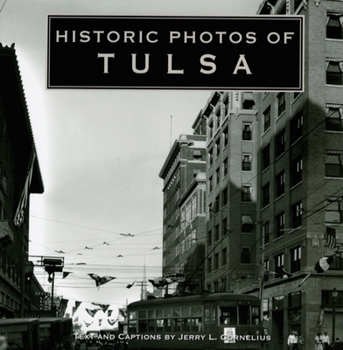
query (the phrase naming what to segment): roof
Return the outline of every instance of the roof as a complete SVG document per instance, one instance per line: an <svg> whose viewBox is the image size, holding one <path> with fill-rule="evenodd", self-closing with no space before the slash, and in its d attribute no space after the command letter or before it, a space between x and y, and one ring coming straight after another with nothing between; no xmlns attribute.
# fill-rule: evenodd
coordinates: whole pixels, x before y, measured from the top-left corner
<svg viewBox="0 0 343 350"><path fill-rule="evenodd" d="M36 154L30 191L32 193L44 193L44 188L40 169L29 115L21 77L15 49L13 44L9 47L4 47L0 42L0 109L5 115L7 124L9 129L9 133L13 141L12 144L16 158L20 160L18 163L20 168L19 172L26 175L32 152Z"/></svg>

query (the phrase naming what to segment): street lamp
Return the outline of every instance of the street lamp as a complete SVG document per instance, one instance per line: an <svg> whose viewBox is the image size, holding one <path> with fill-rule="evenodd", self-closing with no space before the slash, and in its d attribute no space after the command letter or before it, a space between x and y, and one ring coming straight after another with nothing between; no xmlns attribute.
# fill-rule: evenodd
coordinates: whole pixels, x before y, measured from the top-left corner
<svg viewBox="0 0 343 350"><path fill-rule="evenodd" d="M338 294L338 293L335 287L332 292L333 311L332 329L332 342L335 342L335 324L336 302Z"/></svg>

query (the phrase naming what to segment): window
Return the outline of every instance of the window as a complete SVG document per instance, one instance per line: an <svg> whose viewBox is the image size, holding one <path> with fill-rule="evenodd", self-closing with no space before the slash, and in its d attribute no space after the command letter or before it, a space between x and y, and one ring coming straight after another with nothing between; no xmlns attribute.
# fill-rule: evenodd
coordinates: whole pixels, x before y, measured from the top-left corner
<svg viewBox="0 0 343 350"><path fill-rule="evenodd" d="M219 269L219 253L216 253L214 257L214 269L217 270Z"/></svg>
<svg viewBox="0 0 343 350"><path fill-rule="evenodd" d="M223 206L227 205L228 201L228 195L227 188L225 188L222 192L222 206Z"/></svg>
<svg viewBox="0 0 343 350"><path fill-rule="evenodd" d="M286 104L285 97L285 93L280 93L280 95L279 93L277 97L278 99L278 116L280 116L285 110Z"/></svg>
<svg viewBox="0 0 343 350"><path fill-rule="evenodd" d="M252 123L243 123L242 140L248 141L252 140Z"/></svg>
<svg viewBox="0 0 343 350"><path fill-rule="evenodd" d="M209 124L208 131L208 135L209 139L211 139L213 135L213 122L211 119L211 122Z"/></svg>
<svg viewBox="0 0 343 350"><path fill-rule="evenodd" d="M215 227L215 241L217 242L220 238L220 228L218 223Z"/></svg>
<svg viewBox="0 0 343 350"><path fill-rule="evenodd" d="M276 237L280 237L284 235L285 221L285 214L286 213L282 212L276 216Z"/></svg>
<svg viewBox="0 0 343 350"><path fill-rule="evenodd" d="M268 281L269 274L270 264L270 263L269 259L268 259L264 261L264 281Z"/></svg>
<svg viewBox="0 0 343 350"><path fill-rule="evenodd" d="M275 271L276 271L283 267L284 265L284 254L282 253L280 254L279 254L274 257Z"/></svg>
<svg viewBox="0 0 343 350"><path fill-rule="evenodd" d="M228 136L229 138L228 131L228 127L226 127L223 131L223 138L224 146L225 148L228 144L229 139Z"/></svg>
<svg viewBox="0 0 343 350"><path fill-rule="evenodd" d="M290 135L291 143L295 142L297 140L302 136L303 132L303 113L302 111L298 113L291 119L290 126L291 133Z"/></svg>
<svg viewBox="0 0 343 350"><path fill-rule="evenodd" d="M263 221L262 231L263 229L264 240L264 244L265 244L269 243L270 239L270 223L269 221L265 221L264 223Z"/></svg>
<svg viewBox="0 0 343 350"><path fill-rule="evenodd" d="M222 251L222 266L225 266L227 263L227 248L224 248Z"/></svg>
<svg viewBox="0 0 343 350"><path fill-rule="evenodd" d="M252 167L252 155L248 154L243 154L242 159L242 171L251 171Z"/></svg>
<svg viewBox="0 0 343 350"><path fill-rule="evenodd" d="M281 155L281 154L285 152L285 140L286 136L285 129L283 129L276 135L275 142L275 157L277 157Z"/></svg>
<svg viewBox="0 0 343 350"><path fill-rule="evenodd" d="M219 137L216 142L216 156L217 158L220 154L221 150L221 141Z"/></svg>
<svg viewBox="0 0 343 350"><path fill-rule="evenodd" d="M214 206L213 209L214 213L218 213L219 209L220 210L219 206L220 208L220 199L219 195L217 196L216 197L214 202Z"/></svg>
<svg viewBox="0 0 343 350"><path fill-rule="evenodd" d="M263 114L263 117L264 127L263 131L266 132L270 127L271 119L270 121L271 116L271 112L270 107L268 107Z"/></svg>
<svg viewBox="0 0 343 350"><path fill-rule="evenodd" d="M326 71L326 84L335 85L343 85L343 77L342 73L343 69L343 60L339 59L330 59L326 61L327 68Z"/></svg>
<svg viewBox="0 0 343 350"><path fill-rule="evenodd" d="M301 247L299 246L290 250L291 256L291 273L298 271L300 271L301 267Z"/></svg>
<svg viewBox="0 0 343 350"><path fill-rule="evenodd" d="M212 175L209 179L209 192L212 192L213 188L213 179Z"/></svg>
<svg viewBox="0 0 343 350"><path fill-rule="evenodd" d="M210 149L208 153L209 165L212 165L213 163L213 149Z"/></svg>
<svg viewBox="0 0 343 350"><path fill-rule="evenodd" d="M247 109L249 110L253 109L253 108L255 104L254 97L252 92L243 92L242 97L242 107L243 109Z"/></svg>
<svg viewBox="0 0 343 350"><path fill-rule="evenodd" d="M227 218L224 218L222 221L222 237L224 237L228 231L227 226Z"/></svg>
<svg viewBox="0 0 343 350"><path fill-rule="evenodd" d="M246 233L251 233L253 229L253 221L251 215L242 215L241 232Z"/></svg>
<svg viewBox="0 0 343 350"><path fill-rule="evenodd" d="M291 206L292 218L292 228L295 228L301 226L302 222L302 210L303 212L302 206L302 202L300 201Z"/></svg>
<svg viewBox="0 0 343 350"><path fill-rule="evenodd" d="M225 109L224 117L228 114L229 106L229 96L228 94L223 102Z"/></svg>
<svg viewBox="0 0 343 350"><path fill-rule="evenodd" d="M343 223L343 197L337 197L331 196L333 197L326 197L324 205L325 211L325 223L333 224L333 223L337 224L338 223Z"/></svg>
<svg viewBox="0 0 343 350"><path fill-rule="evenodd" d="M252 200L252 186L249 184L243 184L242 187L242 196L241 198L243 202L251 202Z"/></svg>
<svg viewBox="0 0 343 350"><path fill-rule="evenodd" d="M270 184L269 182L263 186L262 189L262 207L269 205L270 201Z"/></svg>
<svg viewBox="0 0 343 350"><path fill-rule="evenodd" d="M330 177L343 177L343 151L341 150L326 150L325 155L325 176Z"/></svg>
<svg viewBox="0 0 343 350"><path fill-rule="evenodd" d="M225 158L223 162L223 177L227 176L228 174L228 158Z"/></svg>
<svg viewBox="0 0 343 350"><path fill-rule="evenodd" d="M293 161L291 163L291 186L293 186L297 184L302 181L302 159L300 156Z"/></svg>
<svg viewBox="0 0 343 350"><path fill-rule="evenodd" d="M285 190L285 172L283 169L281 172L276 175L276 182L275 180L276 186L276 196L277 198L284 194Z"/></svg>
<svg viewBox="0 0 343 350"><path fill-rule="evenodd" d="M209 230L208 233L207 240L208 246L211 246L212 244L212 230Z"/></svg>
<svg viewBox="0 0 343 350"><path fill-rule="evenodd" d="M270 145L268 144L267 146L263 148L262 153L262 170L266 169L270 164Z"/></svg>
<svg viewBox="0 0 343 350"><path fill-rule="evenodd" d="M210 273L212 272L212 259L213 258L209 257L207 263L207 272Z"/></svg>
<svg viewBox="0 0 343 350"><path fill-rule="evenodd" d="M248 247L243 247L241 253L241 263L246 264L250 264L251 261L250 256L250 248Z"/></svg>
<svg viewBox="0 0 343 350"><path fill-rule="evenodd" d="M216 184L217 186L220 182L220 168L219 166L216 170Z"/></svg>
<svg viewBox="0 0 343 350"><path fill-rule="evenodd" d="M327 104L326 107L326 130L335 131L343 131L343 107L342 105L332 104Z"/></svg>
<svg viewBox="0 0 343 350"><path fill-rule="evenodd" d="M343 39L343 32L342 28L343 24L343 15L339 13L328 13L327 17L326 38L331 39Z"/></svg>

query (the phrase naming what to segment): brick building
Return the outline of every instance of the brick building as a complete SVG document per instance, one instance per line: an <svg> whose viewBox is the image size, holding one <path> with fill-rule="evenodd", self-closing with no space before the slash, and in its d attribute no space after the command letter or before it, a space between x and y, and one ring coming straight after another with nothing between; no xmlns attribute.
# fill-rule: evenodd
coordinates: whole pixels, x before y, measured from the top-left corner
<svg viewBox="0 0 343 350"><path fill-rule="evenodd" d="M194 135L181 135L173 144L162 168L159 175L164 180L163 193L164 197L163 220L163 275L178 273L185 274L186 278L192 278L196 289L201 288L199 271L195 271L204 259L205 214L206 180L205 172L206 170L206 138L203 134L206 130L204 119L198 117L193 125Z"/></svg>
<svg viewBox="0 0 343 350"><path fill-rule="evenodd" d="M35 292L44 291L33 274L33 266L28 260L29 230L29 211L30 193L43 193L44 189L36 153L35 146L19 69L14 46L4 48L1 44L0 49L0 157L0 317L10 317L15 315L14 310L20 310L16 315L21 317L26 309L34 308L39 306L39 297L35 298Z"/></svg>

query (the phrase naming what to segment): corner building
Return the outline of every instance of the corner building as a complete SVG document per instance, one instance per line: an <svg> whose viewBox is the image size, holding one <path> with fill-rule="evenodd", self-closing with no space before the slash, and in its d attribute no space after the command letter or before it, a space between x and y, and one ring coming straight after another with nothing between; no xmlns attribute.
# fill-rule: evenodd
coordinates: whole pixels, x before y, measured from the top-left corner
<svg viewBox="0 0 343 350"><path fill-rule="evenodd" d="M259 274L235 285L233 291L255 294L262 292L263 322L272 338L269 348L287 348L287 338L292 330L298 331L304 339L303 349L313 349L315 336L318 331L343 339L343 315L342 258L338 255L325 273L319 273L314 270L315 264L323 257L332 255L335 251L327 246L327 228L335 229L337 244L343 244L343 217L342 213L343 175L343 7L343 1L326 0L298 1L273 0L262 2L257 14L297 14L305 16L305 87L303 93L259 93L256 100L257 118L257 130L255 145L257 151L256 216L256 264ZM263 289L257 282L258 278L264 278ZM336 287L338 295L335 299L332 293Z"/></svg>
<svg viewBox="0 0 343 350"><path fill-rule="evenodd" d="M208 159L207 164L207 227L205 275L206 279L206 289L211 292L231 291L234 282L248 278L256 273L254 265L255 259L255 241L254 230L256 198L256 149L255 145L257 123L254 97L252 93L230 92L214 92L202 112L208 123L207 142Z"/></svg>

